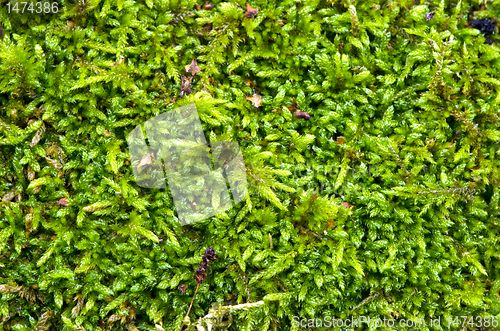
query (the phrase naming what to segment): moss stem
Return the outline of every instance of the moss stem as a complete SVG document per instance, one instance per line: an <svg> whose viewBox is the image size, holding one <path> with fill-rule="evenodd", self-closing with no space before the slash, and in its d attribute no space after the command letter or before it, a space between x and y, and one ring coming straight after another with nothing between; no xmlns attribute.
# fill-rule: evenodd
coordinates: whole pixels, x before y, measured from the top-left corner
<svg viewBox="0 0 500 331"><path fill-rule="evenodd" d="M191 302L187 313L184 319L184 320L189 317L189 314L193 304L195 298L198 290L201 284L202 283L198 283L194 294ZM179 330L180 331L182 331L184 325L184 321L183 321Z"/></svg>

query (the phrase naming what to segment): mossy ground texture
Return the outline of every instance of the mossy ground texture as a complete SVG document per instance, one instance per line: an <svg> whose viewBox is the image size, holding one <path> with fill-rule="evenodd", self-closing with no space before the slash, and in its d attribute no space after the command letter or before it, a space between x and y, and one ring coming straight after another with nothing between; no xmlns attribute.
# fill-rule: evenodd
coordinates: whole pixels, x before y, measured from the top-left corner
<svg viewBox="0 0 500 331"><path fill-rule="evenodd" d="M488 18L494 23L500 15L500 1L334 1L233 1L196 4L194 0L99 0L75 1L58 1L58 13L9 13L5 0L0 11L0 169L0 330L179 330L196 287L195 272L207 247L213 247L218 257L207 268L184 331L211 312L199 327L235 330L298 330L291 318L360 317L427 320L441 316L441 327L426 325L418 330L494 330L493 320L500 312L500 216L499 212L500 184L500 57L498 33L483 34L467 22ZM143 189L135 183L126 138L130 131L151 117L195 102L208 141L235 141L243 152L249 186L248 198L223 214L187 226L180 226L169 189ZM464 325L455 316L474 316L473 323ZM407 330L412 328L378 327L382 330ZM199 71L186 66L196 59Z"/></svg>

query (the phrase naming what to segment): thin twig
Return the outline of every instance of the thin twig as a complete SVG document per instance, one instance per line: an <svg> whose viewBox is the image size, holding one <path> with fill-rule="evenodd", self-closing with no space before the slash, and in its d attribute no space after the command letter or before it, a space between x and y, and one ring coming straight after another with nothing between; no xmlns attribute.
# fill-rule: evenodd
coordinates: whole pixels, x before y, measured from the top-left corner
<svg viewBox="0 0 500 331"><path fill-rule="evenodd" d="M198 283L194 294L190 305L187 313L185 318L184 319L184 320L190 316L189 315L189 314L193 304L195 298L198 290L201 284L202 283ZM182 323L179 331L182 331L184 325L184 321L182 322Z"/></svg>
<svg viewBox="0 0 500 331"><path fill-rule="evenodd" d="M405 172L405 176L408 176L409 174L409 173L405 167L403 162L400 158L399 156L395 151L392 146L389 145L388 147L391 151L392 153L395 157L397 161L400 166L404 171Z"/></svg>
<svg viewBox="0 0 500 331"><path fill-rule="evenodd" d="M382 292L379 291L379 292L374 293L369 296L362 301L362 302L352 309L351 308L351 313L358 309L360 307L364 305L370 301L371 301L379 296Z"/></svg>

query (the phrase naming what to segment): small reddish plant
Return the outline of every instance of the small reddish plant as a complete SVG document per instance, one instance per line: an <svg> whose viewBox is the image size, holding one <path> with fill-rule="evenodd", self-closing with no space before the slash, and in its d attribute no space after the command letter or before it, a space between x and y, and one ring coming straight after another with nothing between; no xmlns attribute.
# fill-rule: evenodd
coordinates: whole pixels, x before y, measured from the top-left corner
<svg viewBox="0 0 500 331"><path fill-rule="evenodd" d="M196 270L196 273L193 275L197 283L197 286L191 302L187 313L185 319L189 317L189 314L191 309L198 290L201 284L206 277L206 268L210 263L217 258L215 250L213 248L209 247L205 252L202 258L202 261ZM179 331L182 331L184 325L183 321ZM185 293L185 288L184 286L183 291L181 292Z"/></svg>

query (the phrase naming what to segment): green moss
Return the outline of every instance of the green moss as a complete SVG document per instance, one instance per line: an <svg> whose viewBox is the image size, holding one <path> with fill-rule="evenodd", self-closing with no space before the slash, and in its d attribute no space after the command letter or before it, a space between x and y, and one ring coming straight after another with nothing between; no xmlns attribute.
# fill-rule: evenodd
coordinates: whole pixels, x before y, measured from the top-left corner
<svg viewBox="0 0 500 331"><path fill-rule="evenodd" d="M214 2L211 10L196 9L195 1L97 1L60 2L58 14L10 13L2 6L0 20L5 35L0 44L0 285L0 327L7 330L41 330L50 324L53 330L101 330L100 325L115 330L155 330L155 323L167 330L179 329L197 284L192 276L207 246L215 249L219 258L212 263L199 290L190 315L192 322L210 313L225 315L230 308L218 310L211 305L256 304L234 308L232 323L224 330L292 330L292 317L309 318L364 316L429 320L442 315L441 329L459 330L444 319L459 316L496 316L500 313L499 234L499 142L500 66L497 34L489 46L479 31L465 25L470 18L494 18L500 15L500 7L492 3L431 1L421 5L408 1L259 1L249 4L259 12L250 18L244 1ZM195 102L208 140L232 140L240 145L247 167L250 194L247 200L221 215L184 227L179 224L169 189L143 189L135 183L125 139L133 128L161 113ZM192 94L180 99L181 75L195 57L201 70L192 80ZM256 93L263 98L259 108L246 99ZM288 108L310 114L310 120L295 116ZM176 288L186 283L186 295ZM433 19L425 20L428 12L435 12ZM67 197L67 208L57 201Z"/></svg>

